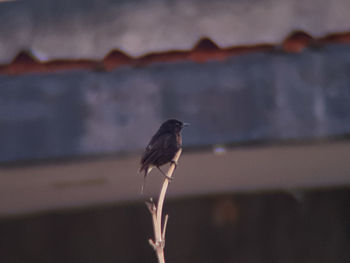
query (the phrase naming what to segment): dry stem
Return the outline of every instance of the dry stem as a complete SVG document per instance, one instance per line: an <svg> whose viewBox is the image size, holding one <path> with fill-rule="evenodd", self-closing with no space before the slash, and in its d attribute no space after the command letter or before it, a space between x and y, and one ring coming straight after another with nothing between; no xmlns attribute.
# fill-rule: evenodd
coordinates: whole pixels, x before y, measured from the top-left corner
<svg viewBox="0 0 350 263"><path fill-rule="evenodd" d="M164 258L165 236L166 228L168 219L168 215L165 215L165 219L164 224L162 230L162 210L165 197L166 193L169 183L169 179L165 178L161 190L159 197L157 207L154 203L152 197L149 202L145 202L152 216L152 219L154 231L155 240L149 239L150 244L155 251L157 255L159 263L165 263ZM166 174L170 179L176 167L176 166L173 162ZM179 149L173 160L176 164L177 163L182 152L182 149Z"/></svg>

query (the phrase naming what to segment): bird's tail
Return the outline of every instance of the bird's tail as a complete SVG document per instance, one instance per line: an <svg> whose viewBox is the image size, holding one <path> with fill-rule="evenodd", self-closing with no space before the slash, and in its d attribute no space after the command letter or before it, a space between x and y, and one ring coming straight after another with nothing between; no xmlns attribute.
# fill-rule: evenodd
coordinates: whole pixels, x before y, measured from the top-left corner
<svg viewBox="0 0 350 263"><path fill-rule="evenodd" d="M143 183L141 187L141 195L143 195L146 182L147 170L148 169L145 169Z"/></svg>
<svg viewBox="0 0 350 263"><path fill-rule="evenodd" d="M150 166L146 167L144 170L143 168L144 172L144 178L143 183L141 187L141 194L145 193L144 192L144 190L146 182L146 178L148 174L149 174L153 167Z"/></svg>

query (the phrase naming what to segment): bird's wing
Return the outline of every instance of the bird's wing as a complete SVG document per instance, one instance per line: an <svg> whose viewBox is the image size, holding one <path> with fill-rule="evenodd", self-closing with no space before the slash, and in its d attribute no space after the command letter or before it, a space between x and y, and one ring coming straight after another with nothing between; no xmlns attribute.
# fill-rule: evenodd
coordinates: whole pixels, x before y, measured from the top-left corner
<svg viewBox="0 0 350 263"><path fill-rule="evenodd" d="M156 163L159 158L161 158L163 153L168 150L171 145L172 140L174 140L174 136L170 133L166 133L159 135L152 138L150 142L147 146L145 151L141 159L141 166L140 171L144 170L145 168L154 163Z"/></svg>

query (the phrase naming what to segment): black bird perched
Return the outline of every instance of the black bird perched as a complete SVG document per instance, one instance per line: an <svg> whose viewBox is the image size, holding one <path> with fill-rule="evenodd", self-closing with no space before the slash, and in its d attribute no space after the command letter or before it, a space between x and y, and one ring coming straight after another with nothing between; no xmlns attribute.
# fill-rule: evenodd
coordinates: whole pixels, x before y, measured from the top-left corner
<svg viewBox="0 0 350 263"><path fill-rule="evenodd" d="M139 172L144 171L144 182L141 191L142 193L145 183L146 177L155 166L166 178L167 176L159 167L173 161L173 159L178 151L182 145L181 130L189 124L179 121L175 119L169 119L162 124L159 129L151 139L144 152L141 159L141 166Z"/></svg>

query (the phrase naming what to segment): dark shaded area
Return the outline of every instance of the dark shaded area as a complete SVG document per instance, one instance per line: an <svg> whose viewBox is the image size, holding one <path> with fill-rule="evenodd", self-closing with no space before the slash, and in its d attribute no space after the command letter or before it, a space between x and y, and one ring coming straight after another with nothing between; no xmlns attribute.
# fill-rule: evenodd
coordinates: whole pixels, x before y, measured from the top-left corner
<svg viewBox="0 0 350 263"><path fill-rule="evenodd" d="M343 189L302 191L298 192L283 192L244 194L232 194L166 201L165 212L170 214L167 234L166 253L167 262L232 262L253 263L290 262L307 263L311 262L326 263L346 263L350 257L350 212L348 208L350 201L350 189ZM82 262L155 262L155 256L146 239L152 236L152 223L146 207L142 203L136 204L85 209L80 211L70 211L54 212L15 219L1 219L0 224L0 249L2 262L12 263L27 262L77 263Z"/></svg>

